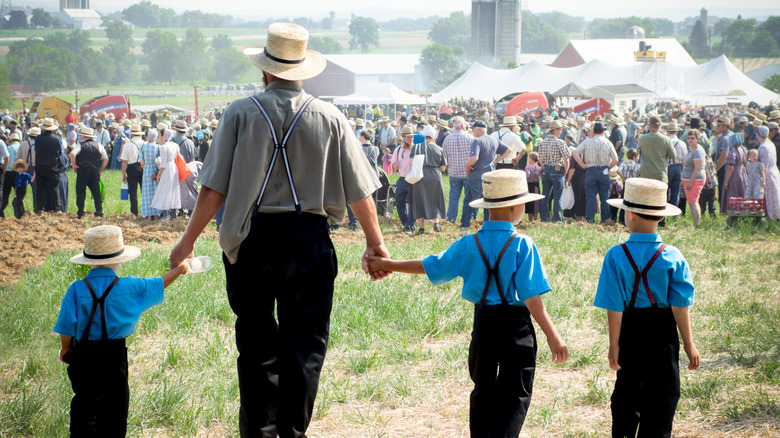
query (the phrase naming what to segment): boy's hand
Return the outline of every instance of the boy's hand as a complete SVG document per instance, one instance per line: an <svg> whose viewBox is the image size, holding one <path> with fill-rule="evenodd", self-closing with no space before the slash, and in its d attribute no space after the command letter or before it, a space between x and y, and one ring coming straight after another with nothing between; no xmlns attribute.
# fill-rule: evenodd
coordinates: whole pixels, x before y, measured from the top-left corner
<svg viewBox="0 0 780 438"><path fill-rule="evenodd" d="M65 347L61 347L59 354L59 357L60 361L66 364L70 364L70 354L72 351L72 346L69 346Z"/></svg>
<svg viewBox="0 0 780 438"><path fill-rule="evenodd" d="M691 370L698 368L701 359L698 350L695 345L691 344L691 345L684 346L684 350L689 359L688 369Z"/></svg>
<svg viewBox="0 0 780 438"><path fill-rule="evenodd" d="M621 369L621 367L618 362L619 354L619 350L620 350L619 346L609 346L608 358L609 364L611 369L617 371Z"/></svg>
<svg viewBox="0 0 780 438"><path fill-rule="evenodd" d="M391 272L387 270L387 263L386 263L389 259L385 257L379 256L370 255L366 256L368 265L368 268L370 272L384 271L389 274Z"/></svg>
<svg viewBox="0 0 780 438"><path fill-rule="evenodd" d="M552 361L555 363L563 363L568 359L569 355L568 349L566 345L559 336L554 339L548 339L548 345L551 351L552 355Z"/></svg>

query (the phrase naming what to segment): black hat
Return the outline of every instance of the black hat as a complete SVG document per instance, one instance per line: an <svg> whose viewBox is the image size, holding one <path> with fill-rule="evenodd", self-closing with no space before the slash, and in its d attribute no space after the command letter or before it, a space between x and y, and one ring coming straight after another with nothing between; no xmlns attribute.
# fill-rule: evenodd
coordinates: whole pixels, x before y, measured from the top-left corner
<svg viewBox="0 0 780 438"><path fill-rule="evenodd" d="M480 120L477 120L472 124L472 128L486 128L486 123Z"/></svg>
<svg viewBox="0 0 780 438"><path fill-rule="evenodd" d="M701 127L701 119L699 118L691 118L690 123L690 127L693 128L697 128Z"/></svg>
<svg viewBox="0 0 780 438"><path fill-rule="evenodd" d="M594 125L593 130L595 134L603 133L605 130L605 128L603 124L599 122L596 122Z"/></svg>
<svg viewBox="0 0 780 438"><path fill-rule="evenodd" d="M400 121L405 123L406 121L407 123L407 117L404 115L403 115L400 117Z"/></svg>
<svg viewBox="0 0 780 438"><path fill-rule="evenodd" d="M101 126L103 125L102 121L96 121L95 125L97 126Z"/></svg>

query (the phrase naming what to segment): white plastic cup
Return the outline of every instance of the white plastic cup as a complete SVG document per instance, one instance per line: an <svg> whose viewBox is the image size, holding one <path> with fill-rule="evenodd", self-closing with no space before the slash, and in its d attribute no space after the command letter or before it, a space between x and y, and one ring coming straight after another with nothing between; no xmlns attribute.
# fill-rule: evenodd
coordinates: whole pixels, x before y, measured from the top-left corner
<svg viewBox="0 0 780 438"><path fill-rule="evenodd" d="M212 259L208 256L197 256L199 257L190 258L186 260L188 265L188 269L189 273L200 273L205 272L211 269L212 265Z"/></svg>

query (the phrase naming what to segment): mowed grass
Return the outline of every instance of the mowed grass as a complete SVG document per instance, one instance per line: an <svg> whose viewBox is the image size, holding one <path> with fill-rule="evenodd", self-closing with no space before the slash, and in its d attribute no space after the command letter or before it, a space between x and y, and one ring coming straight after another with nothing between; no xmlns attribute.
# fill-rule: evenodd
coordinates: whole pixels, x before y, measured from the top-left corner
<svg viewBox="0 0 780 438"><path fill-rule="evenodd" d="M370 282L358 267L363 248L362 234L339 230L333 236L339 259L329 347L309 435L335 437L468 437L468 398L471 387L466 363L474 307L460 298L461 280L434 287L424 277L396 274L382 282ZM724 218L704 218L701 227L693 230L689 216L674 221L661 231L665 241L681 249L690 262L697 290L692 315L695 339L704 360L698 371L682 370L682 395L675 424L678 436L780 436L780 246L778 222L758 225L746 220L727 230ZM226 300L219 245L214 239L201 239L195 253L209 255L217 266L206 274L184 276L167 290L165 302L144 314L134 335L128 338L131 398L129 436L237 436L239 397L235 367L234 316ZM598 437L610 434L609 400L615 376L606 363L606 314L591 306L603 257L609 248L629 237L623 228L581 224L520 224L519 231L532 236L538 247L554 290L543 297L553 320L570 348L571 358L564 365L553 365L540 329L537 377L531 406L522 437ZM87 274L85 268L68 263L69 253L57 252L39 268L28 272L14 285L0 289L0 436L67 436L69 404L72 394L64 365L56 359L60 341L51 332L67 285ZM417 258L442 251L463 234L447 223L443 232L415 238L399 232L396 220L381 220L393 258ZM166 272L169 245L144 246L142 257L121 266L120 275L153 276ZM108 195L118 197L118 171L104 173ZM106 213L126 213L127 203L108 199ZM681 368L688 364L683 354Z"/></svg>

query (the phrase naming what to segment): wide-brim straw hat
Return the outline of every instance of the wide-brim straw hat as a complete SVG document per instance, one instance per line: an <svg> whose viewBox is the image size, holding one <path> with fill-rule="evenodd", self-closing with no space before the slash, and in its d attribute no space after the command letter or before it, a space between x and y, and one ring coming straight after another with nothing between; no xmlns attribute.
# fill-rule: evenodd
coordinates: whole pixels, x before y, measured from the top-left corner
<svg viewBox="0 0 780 438"><path fill-rule="evenodd" d="M20 134L17 132L13 132L8 138L8 142L13 141L15 140L21 142L22 139Z"/></svg>
<svg viewBox="0 0 780 438"><path fill-rule="evenodd" d="M307 48L309 33L303 27L293 23L274 23L269 26L265 47L254 47L244 49L243 53L251 63L263 71L285 80L304 80L315 76L322 72L327 64L325 58L318 52Z"/></svg>
<svg viewBox="0 0 780 438"><path fill-rule="evenodd" d="M682 211L678 207L667 203L667 195L668 185L661 181L638 177L626 179L625 183L623 199L608 199L607 203L612 206L622 209L638 213L654 216L659 216L663 217L680 215Z"/></svg>
<svg viewBox="0 0 780 438"><path fill-rule="evenodd" d="M32 127L34 128L30 128L27 132L28 136L37 136L41 134L41 129L38 127Z"/></svg>
<svg viewBox="0 0 780 438"><path fill-rule="evenodd" d="M510 169L500 169L488 172L482 175L482 186L483 198L478 199L468 203L471 208L499 208L512 206L543 199L545 195L529 193L525 171Z"/></svg>
<svg viewBox="0 0 780 438"><path fill-rule="evenodd" d="M670 121L666 126L666 131L669 132L678 132L679 130L679 128L677 122L673 121Z"/></svg>
<svg viewBox="0 0 780 438"><path fill-rule="evenodd" d="M42 123L41 128L42 130L53 131L54 131L60 128L56 120L52 118L45 118Z"/></svg>
<svg viewBox="0 0 780 438"><path fill-rule="evenodd" d="M763 121L761 119L757 118L756 118L752 121L752 125L755 127L758 127L763 125Z"/></svg>
<svg viewBox="0 0 780 438"><path fill-rule="evenodd" d="M131 127L131 135L138 136L140 136L144 134L141 124L132 124Z"/></svg>
<svg viewBox="0 0 780 438"><path fill-rule="evenodd" d="M141 124L142 128L143 127L151 128L152 127L151 122L147 119L143 119L140 124Z"/></svg>
<svg viewBox="0 0 780 438"><path fill-rule="evenodd" d="M219 124L218 120L211 120L213 121L209 122L209 127L213 129L215 129L217 128Z"/></svg>
<svg viewBox="0 0 780 438"><path fill-rule="evenodd" d="M18 159L14 161L11 168L15 170L18 165L22 165L23 166L23 170L26 171L28 169L28 165L25 161L21 159Z"/></svg>
<svg viewBox="0 0 780 438"><path fill-rule="evenodd" d="M517 120L515 116L506 116L502 118L504 119L500 125L502 127L517 126Z"/></svg>
<svg viewBox="0 0 780 438"><path fill-rule="evenodd" d="M94 134L94 130L91 128L86 127L82 127L79 131L79 135L87 138L94 139L97 137Z"/></svg>
<svg viewBox="0 0 780 438"><path fill-rule="evenodd" d="M84 251L69 260L73 263L87 265L106 265L125 262L132 260L138 257L142 251L137 247L128 245L124 245L122 231L120 227L111 225L104 225L88 229L84 234Z"/></svg>
<svg viewBox="0 0 780 438"><path fill-rule="evenodd" d="M189 128L186 121L184 120L176 120L174 124L174 129L180 132L186 132Z"/></svg>
<svg viewBox="0 0 780 438"><path fill-rule="evenodd" d="M555 130L553 129L563 128L563 124L561 120L559 119L555 120L553 120L553 121L549 123L548 127L550 131Z"/></svg>
<svg viewBox="0 0 780 438"><path fill-rule="evenodd" d="M774 121L780 119L780 110L772 110L769 115L768 117L768 121Z"/></svg>
<svg viewBox="0 0 780 438"><path fill-rule="evenodd" d="M437 123L437 125L443 128L449 128L449 122L446 120L442 119L438 119L436 123Z"/></svg>

